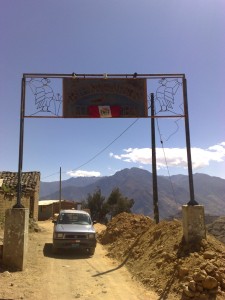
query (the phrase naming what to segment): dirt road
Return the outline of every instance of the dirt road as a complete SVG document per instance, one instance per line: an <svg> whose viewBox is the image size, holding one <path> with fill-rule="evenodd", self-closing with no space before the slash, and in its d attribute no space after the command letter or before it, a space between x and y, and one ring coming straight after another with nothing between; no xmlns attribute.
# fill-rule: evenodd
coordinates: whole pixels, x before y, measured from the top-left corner
<svg viewBox="0 0 225 300"><path fill-rule="evenodd" d="M49 221L44 222L39 222L42 231L38 233L33 233L29 234L29 245L27 265L26 269L22 272L12 272L5 270L1 270L0 275L0 299L38 299L52 300L56 299L65 300L75 299L96 300L101 299L134 300L138 299L143 300L155 300L159 298L152 292L147 291L139 284L132 279L131 276L124 266L119 266L118 262L112 260L106 256L107 252L102 246L98 244L94 256L90 257L84 256L80 254L70 253L55 255L52 254L52 230L53 224Z"/></svg>

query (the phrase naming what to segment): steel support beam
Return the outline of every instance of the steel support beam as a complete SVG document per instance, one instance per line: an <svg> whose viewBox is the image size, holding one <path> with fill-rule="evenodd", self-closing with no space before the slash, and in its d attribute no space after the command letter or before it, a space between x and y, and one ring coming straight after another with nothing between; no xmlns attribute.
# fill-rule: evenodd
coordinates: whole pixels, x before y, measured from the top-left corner
<svg viewBox="0 0 225 300"><path fill-rule="evenodd" d="M155 122L154 113L155 115L154 108L154 95L155 94L151 93L151 126L152 144L152 177L153 183L152 181L153 187L153 199L154 217L155 223L157 224L159 223L159 219L158 200L158 195L157 176L157 172L156 153L155 132Z"/></svg>
<svg viewBox="0 0 225 300"><path fill-rule="evenodd" d="M21 100L20 119L20 127L19 146L19 155L18 170L18 174L17 193L17 203L12 207L15 208L24 208L24 207L21 203L22 192L22 188L21 184L22 176L23 156L23 150L24 130L24 122L25 102L25 77L23 77L21 83Z"/></svg>
<svg viewBox="0 0 225 300"><path fill-rule="evenodd" d="M188 110L187 91L187 85L186 80L187 79L183 78L183 88L184 104L185 122L185 129L186 135L185 133L186 139L187 158L188 169L189 183L190 197L190 201L186 204L189 205L198 205L198 203L199 202L195 201L194 192L193 176L192 167L191 148L190 139L189 119Z"/></svg>

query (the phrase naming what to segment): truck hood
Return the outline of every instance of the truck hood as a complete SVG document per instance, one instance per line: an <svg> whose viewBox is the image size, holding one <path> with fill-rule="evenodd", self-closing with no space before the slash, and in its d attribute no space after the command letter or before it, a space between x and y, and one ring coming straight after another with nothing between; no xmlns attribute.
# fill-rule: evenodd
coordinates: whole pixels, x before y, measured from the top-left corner
<svg viewBox="0 0 225 300"><path fill-rule="evenodd" d="M87 225L71 224L56 224L54 230L56 232L74 232L91 233L95 233L95 230L93 226L91 225Z"/></svg>

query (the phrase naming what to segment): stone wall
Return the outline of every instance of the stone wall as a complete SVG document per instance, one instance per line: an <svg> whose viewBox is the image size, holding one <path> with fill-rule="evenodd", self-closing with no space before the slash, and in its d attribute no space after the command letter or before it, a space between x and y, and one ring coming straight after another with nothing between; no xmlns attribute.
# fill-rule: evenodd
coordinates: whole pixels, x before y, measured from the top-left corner
<svg viewBox="0 0 225 300"><path fill-rule="evenodd" d="M3 194L5 193L0 192L0 220L3 220L5 216L5 213L6 209L10 209L16 204L17 200L17 199L16 195L10 196L12 195ZM31 216L32 217L37 220L38 218L38 198L32 195L26 195L21 198L21 203L25 208L29 208L29 209ZM30 206L32 200L30 199L34 198L34 207L32 212L32 210ZM36 191L34 194L38 194Z"/></svg>
<svg viewBox="0 0 225 300"><path fill-rule="evenodd" d="M40 172L23 172L22 175L21 186L22 192L21 203L24 207L29 209L29 216L34 219L38 220L38 206L39 196L40 176ZM0 172L0 221L4 219L6 209L11 209L16 204L17 200L18 172Z"/></svg>

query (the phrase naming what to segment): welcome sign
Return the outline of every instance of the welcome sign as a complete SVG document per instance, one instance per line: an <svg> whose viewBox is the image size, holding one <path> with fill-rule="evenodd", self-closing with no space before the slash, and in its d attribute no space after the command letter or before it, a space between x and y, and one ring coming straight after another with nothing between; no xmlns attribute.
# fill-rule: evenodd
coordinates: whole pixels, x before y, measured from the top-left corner
<svg viewBox="0 0 225 300"><path fill-rule="evenodd" d="M141 78L141 79L128 78L123 79L119 78L112 79L84 78L63 78L63 118L112 118L147 117L148 114L147 109L147 94L146 79Z"/></svg>

